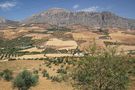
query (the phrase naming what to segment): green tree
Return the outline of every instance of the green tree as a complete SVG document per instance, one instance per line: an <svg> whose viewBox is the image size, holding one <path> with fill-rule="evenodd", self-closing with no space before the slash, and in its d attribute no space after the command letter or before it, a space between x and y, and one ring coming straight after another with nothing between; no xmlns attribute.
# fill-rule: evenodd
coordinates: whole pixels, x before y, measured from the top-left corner
<svg viewBox="0 0 135 90"><path fill-rule="evenodd" d="M77 65L74 70L72 75L73 77L75 88L79 89L80 90L125 90L127 89L127 85L129 80L128 75L128 67L129 67L127 63L126 57L117 53L116 53L114 49L108 49L108 50L103 52L96 55L91 55L87 56L82 59L78 61Z"/></svg>
<svg viewBox="0 0 135 90"><path fill-rule="evenodd" d="M36 75L34 75L30 72L26 70L23 71L16 76L18 77L15 78L13 82L13 86L14 88L17 87L18 89L19 90L27 90L31 88L29 87L35 86L37 84L38 80L38 76Z"/></svg>

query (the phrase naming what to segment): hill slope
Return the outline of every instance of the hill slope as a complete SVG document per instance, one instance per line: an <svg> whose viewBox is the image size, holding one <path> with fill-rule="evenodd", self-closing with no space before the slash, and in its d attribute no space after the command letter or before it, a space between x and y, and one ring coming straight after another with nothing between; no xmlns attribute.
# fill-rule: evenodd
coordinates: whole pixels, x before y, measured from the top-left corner
<svg viewBox="0 0 135 90"><path fill-rule="evenodd" d="M8 20L4 18L0 17L0 29L4 28L8 26L16 26L20 23L19 22L10 20Z"/></svg>

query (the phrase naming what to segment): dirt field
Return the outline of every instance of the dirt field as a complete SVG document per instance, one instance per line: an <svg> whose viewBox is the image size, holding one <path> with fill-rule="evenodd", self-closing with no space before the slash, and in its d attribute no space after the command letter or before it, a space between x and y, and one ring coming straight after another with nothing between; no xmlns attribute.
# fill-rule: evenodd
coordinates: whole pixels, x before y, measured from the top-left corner
<svg viewBox="0 0 135 90"><path fill-rule="evenodd" d="M25 55L18 57L15 58L18 59L20 58L21 59L30 59L34 58L32 59L39 58L45 58L44 54L36 54L32 55Z"/></svg>
<svg viewBox="0 0 135 90"><path fill-rule="evenodd" d="M115 47L116 46L117 48L118 51L124 51L135 50L135 46L123 45L118 45L118 46L114 45L110 45L111 47Z"/></svg>
<svg viewBox="0 0 135 90"><path fill-rule="evenodd" d="M98 34L87 31L83 32L80 32L72 33L74 40L92 40L98 38L99 35Z"/></svg>
<svg viewBox="0 0 135 90"><path fill-rule="evenodd" d="M35 47L27 49L23 50L20 51L24 52L26 51L31 52L41 52L45 49L39 49Z"/></svg>
<svg viewBox="0 0 135 90"><path fill-rule="evenodd" d="M59 48L60 47L64 48L65 46L65 49L76 49L77 47L77 43L76 42L72 40L65 41L55 38L53 38L51 39L45 43L45 46L50 46L51 47L52 46L57 48L58 47ZM66 48L67 47L69 48Z"/></svg>
<svg viewBox="0 0 135 90"><path fill-rule="evenodd" d="M115 40L119 42L123 42L131 44L135 44L135 40L134 42L135 39L135 35L127 34L126 34L121 31L119 31L109 34L113 40Z"/></svg>
<svg viewBox="0 0 135 90"><path fill-rule="evenodd" d="M2 34L3 32L3 38L11 40L12 39L16 38L20 36L22 36L28 33L30 31L28 30L24 28L25 29L19 28L16 30L9 29L0 31Z"/></svg>
<svg viewBox="0 0 135 90"><path fill-rule="evenodd" d="M36 33L33 33L25 35L27 37L32 37L32 40L37 39L42 39L51 37L51 35L49 34L40 34Z"/></svg>

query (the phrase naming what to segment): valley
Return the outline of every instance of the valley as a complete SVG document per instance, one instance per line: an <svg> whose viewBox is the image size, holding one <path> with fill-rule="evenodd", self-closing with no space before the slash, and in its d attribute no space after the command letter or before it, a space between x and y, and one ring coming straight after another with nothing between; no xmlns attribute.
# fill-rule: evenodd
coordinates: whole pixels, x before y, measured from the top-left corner
<svg viewBox="0 0 135 90"><path fill-rule="evenodd" d="M7 20L0 17L0 90L54 90L72 90L80 88L79 90L122 90L126 90L124 86L118 86L123 84L125 85L128 80L131 82L127 84L128 90L135 90L134 82L135 84L135 24L135 20L127 19L116 15L110 12L73 12L58 8L53 8L38 14L36 14L26 19L19 22L15 21ZM21 85L15 86L13 89L13 84L18 84L19 82L22 84L23 79L17 78L18 74L23 76L23 73L26 80L29 85L29 78L24 74L33 75L30 79L36 76L38 79L37 83L33 85L27 89L22 89ZM103 86L104 89L99 89L102 80L108 85ZM114 87L109 87L117 82L119 82L117 89ZM88 86L91 85L90 87L84 86L87 82ZM95 85L98 89L92 89ZM32 82L37 81L35 77ZM105 80L110 80L110 82L104 81ZM7 78L12 80L6 80ZM112 88L110 89L105 89L105 88ZM89 80L89 75L91 76ZM94 77L91 79L92 75ZM12 78L9 76L12 75ZM118 89L123 88L125 89Z"/></svg>

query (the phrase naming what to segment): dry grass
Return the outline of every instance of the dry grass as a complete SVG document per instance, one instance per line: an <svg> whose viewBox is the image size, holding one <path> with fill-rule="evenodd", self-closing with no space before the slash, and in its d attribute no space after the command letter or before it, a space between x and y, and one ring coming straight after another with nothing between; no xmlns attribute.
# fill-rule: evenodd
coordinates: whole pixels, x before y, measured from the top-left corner
<svg viewBox="0 0 135 90"><path fill-rule="evenodd" d="M123 45L118 45L117 48L118 51L126 51L124 52L131 50L135 50L135 46ZM108 45L111 47L115 47L117 45Z"/></svg>
<svg viewBox="0 0 135 90"><path fill-rule="evenodd" d="M3 33L3 38L11 40L12 39L14 39L20 36L22 36L30 32L28 31L30 30L19 28L16 30L9 29L0 31L1 32Z"/></svg>
<svg viewBox="0 0 135 90"><path fill-rule="evenodd" d="M40 77L39 80L39 82L37 86L31 88L31 90L73 90L72 86L67 84L68 83L61 83L51 82L50 80L46 80L46 78ZM12 83L11 82L3 81L5 80L0 80L0 90L13 90L12 87ZM17 90L16 88L15 90Z"/></svg>
<svg viewBox="0 0 135 90"><path fill-rule="evenodd" d="M134 42L135 38L135 35L127 34L121 32L123 31L119 31L109 34L113 40L115 40L119 42L122 42L130 44L135 44L135 40Z"/></svg>
<svg viewBox="0 0 135 90"><path fill-rule="evenodd" d="M39 49L35 47L27 49L23 50L20 51L24 52L26 51L31 52L41 52L45 49Z"/></svg>
<svg viewBox="0 0 135 90"><path fill-rule="evenodd" d="M34 61L30 60L23 60L21 61L16 61L4 62L0 63L0 71L6 69L8 69L13 70L14 74L17 74L18 73L25 68L25 69L32 70L33 70L33 68L37 69L37 71L40 67L41 69L41 71L45 69L46 70L48 71L50 75L56 75L56 72L59 67L55 65L52 65L52 68L49 68L44 65L43 64L44 61L40 61L38 60ZM72 86L70 86L72 85L64 82L59 83L50 81L51 80L47 80L47 79L42 77L42 75L40 75L39 78L39 82L37 86L31 88L31 90L73 90ZM3 81L5 80L0 80L0 90L12 90L12 84L11 82ZM15 90L17 90L16 88Z"/></svg>
<svg viewBox="0 0 135 90"><path fill-rule="evenodd" d="M33 60L16 60L16 61L2 62L0 62L0 71L5 69L9 69L15 71L15 72L19 70L26 69L30 69L35 68L39 66L39 64L42 64L44 62L39 60L33 61L35 60L31 61Z"/></svg>
<svg viewBox="0 0 135 90"><path fill-rule="evenodd" d="M85 32L80 32L72 33L74 40L92 40L96 38L98 38L99 35L95 33L93 33L89 31L83 31Z"/></svg>
<svg viewBox="0 0 135 90"><path fill-rule="evenodd" d="M57 48L62 47L62 50L64 48L65 49L76 49L77 47L77 43L75 41L71 40L63 41L59 39L55 38L52 39L48 40L50 41L47 41L45 45L48 46L53 47L57 47L55 48L59 47Z"/></svg>
<svg viewBox="0 0 135 90"><path fill-rule="evenodd" d="M47 57L61 57L70 56L74 56L71 54L46 54Z"/></svg>
<svg viewBox="0 0 135 90"><path fill-rule="evenodd" d="M72 86L67 84L68 83L60 83L52 82L49 80L44 79L46 78L40 78L39 86L38 84L36 87L32 88L32 90L73 90Z"/></svg>
<svg viewBox="0 0 135 90"><path fill-rule="evenodd" d="M0 90L13 90L12 87L12 86L11 82L3 81L5 80L0 80Z"/></svg>
<svg viewBox="0 0 135 90"><path fill-rule="evenodd" d="M51 35L49 34L40 34L36 33L33 33L25 35L27 37L32 37L32 40L37 39L42 39L51 37Z"/></svg>

